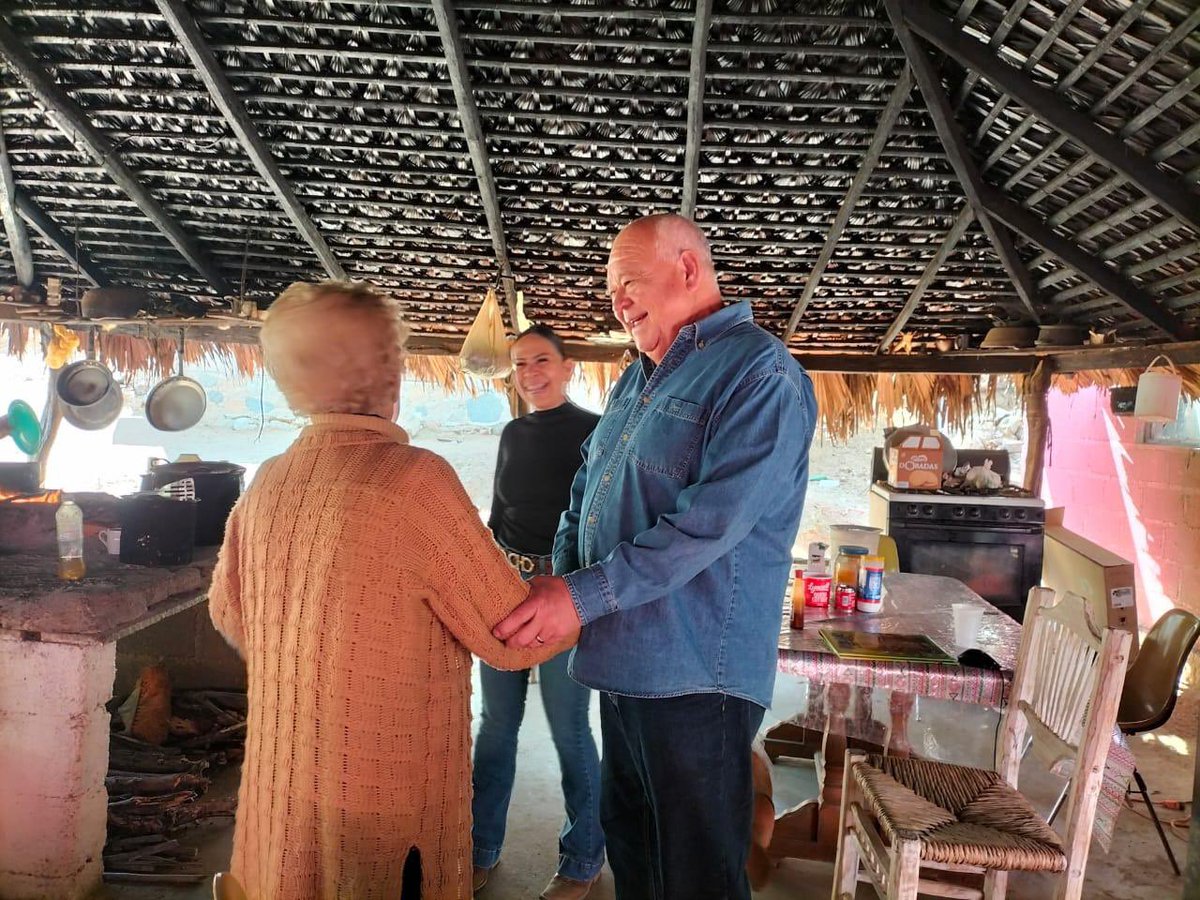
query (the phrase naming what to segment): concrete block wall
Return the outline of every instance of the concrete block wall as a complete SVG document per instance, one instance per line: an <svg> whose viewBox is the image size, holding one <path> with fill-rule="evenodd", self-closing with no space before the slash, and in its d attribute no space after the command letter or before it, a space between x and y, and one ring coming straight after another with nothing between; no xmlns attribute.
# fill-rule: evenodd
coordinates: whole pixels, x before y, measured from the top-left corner
<svg viewBox="0 0 1200 900"><path fill-rule="evenodd" d="M177 689L206 688L244 690L246 685L245 665L240 658L213 626L205 602L163 620L118 641L116 647L116 676L112 695L122 700L132 689L143 666L164 664L170 676L172 687Z"/></svg>
<svg viewBox="0 0 1200 900"><path fill-rule="evenodd" d="M0 634L0 658L5 662L0 682L0 896L8 900L55 897L70 900L87 896L100 884L107 804L104 781L108 755L109 718L104 706L111 696L115 665L114 645L40 643Z"/></svg>
<svg viewBox="0 0 1200 900"><path fill-rule="evenodd" d="M1136 563L1139 624L1146 629L1167 610L1178 606L1200 615L1200 449L1138 444L1139 420L1112 415L1107 392L1094 388L1067 395L1052 390L1048 403L1053 435L1044 470L1043 493L1048 505L1065 507L1065 526Z"/></svg>

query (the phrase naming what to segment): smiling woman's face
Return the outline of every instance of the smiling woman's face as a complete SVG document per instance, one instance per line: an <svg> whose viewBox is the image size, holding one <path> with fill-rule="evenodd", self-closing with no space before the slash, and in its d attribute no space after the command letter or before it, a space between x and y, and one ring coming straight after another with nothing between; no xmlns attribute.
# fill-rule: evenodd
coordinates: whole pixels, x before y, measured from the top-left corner
<svg viewBox="0 0 1200 900"><path fill-rule="evenodd" d="M533 411L552 410L566 401L566 388L573 374L574 364L572 360L564 359L551 341L538 334L526 334L511 347L511 357L514 368L514 381L518 393Z"/></svg>

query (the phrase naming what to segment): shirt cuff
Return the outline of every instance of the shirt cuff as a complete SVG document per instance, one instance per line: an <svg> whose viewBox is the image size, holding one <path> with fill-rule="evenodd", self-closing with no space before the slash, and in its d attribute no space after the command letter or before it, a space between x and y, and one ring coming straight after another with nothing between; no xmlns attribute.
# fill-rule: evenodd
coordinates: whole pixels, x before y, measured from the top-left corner
<svg viewBox="0 0 1200 900"><path fill-rule="evenodd" d="M617 611L618 607L611 585L599 565L594 565L563 576L571 596L582 625L586 625L600 617Z"/></svg>

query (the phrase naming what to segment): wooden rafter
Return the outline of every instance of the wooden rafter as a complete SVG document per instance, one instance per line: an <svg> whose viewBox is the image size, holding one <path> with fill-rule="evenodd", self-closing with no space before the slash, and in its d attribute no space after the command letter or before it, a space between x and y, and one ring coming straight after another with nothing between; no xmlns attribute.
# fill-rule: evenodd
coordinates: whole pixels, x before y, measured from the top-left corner
<svg viewBox="0 0 1200 900"><path fill-rule="evenodd" d="M910 0L900 0L901 11L907 26L966 67L984 76L999 89L1017 99L1051 127L1078 143L1103 164L1121 173L1195 231L1200 234L1200 197L1189 186L1162 170L1119 138L1095 124L1087 113L1068 104L1053 91L1040 86L1019 69L1006 63L981 42L969 37L950 20L934 11L927 3Z"/></svg>
<svg viewBox="0 0 1200 900"><path fill-rule="evenodd" d="M981 200L988 215L995 217L1056 257L1111 296L1122 305L1176 339L1183 339L1188 333L1187 327L1152 295L1127 277L1090 254L1068 239L1057 234L1036 215L1013 201L996 188L985 185L981 191Z"/></svg>
<svg viewBox="0 0 1200 900"><path fill-rule="evenodd" d="M909 296L901 310L881 340L876 352L885 351L900 333L919 305L923 296L938 274L942 266L974 219L974 214L970 203L965 203L961 210Z"/></svg>
<svg viewBox="0 0 1200 900"><path fill-rule="evenodd" d="M681 213L688 218L694 218L699 180L700 157L704 124L704 91L708 40L711 24L713 0L696 0L691 51L691 68L687 106L687 128Z"/></svg>
<svg viewBox="0 0 1200 900"><path fill-rule="evenodd" d="M65 233L49 215L31 198L18 188L15 190L14 201L16 209L25 220L31 226L84 276L99 287L107 286L111 280L103 268L93 260L85 250L79 246L76 238Z"/></svg>
<svg viewBox="0 0 1200 900"><path fill-rule="evenodd" d="M0 214L3 218L3 225L13 262L15 274L20 285L29 288L34 282L35 274L32 253L26 228L16 208L16 190L15 181L2 127L0 127Z"/></svg>
<svg viewBox="0 0 1200 900"><path fill-rule="evenodd" d="M1039 323L1041 319L1041 303L1029 272L1017 253L1012 237L1005 227L992 221L979 197L984 183L977 167L970 154L965 137L954 119L949 99L939 77L922 45L903 20L901 0L884 0L885 7L903 49L948 158L974 213L1011 280L1031 320Z"/></svg>
<svg viewBox="0 0 1200 900"><path fill-rule="evenodd" d="M894 87L886 107L880 117L870 144L850 185L826 237L825 242L806 280L802 293L793 310L783 336L785 344L791 340L803 315L816 292L825 269L830 262L862 192L875 169L912 88L913 78L910 66L905 65Z"/></svg>
<svg viewBox="0 0 1200 900"><path fill-rule="evenodd" d="M518 329L515 279L511 264L495 182L477 104L473 93L461 35L456 15L454 0L431 0L434 15L443 46L444 59L455 98L458 115L474 169L496 259L512 328Z"/></svg>
<svg viewBox="0 0 1200 900"><path fill-rule="evenodd" d="M304 208L261 137L244 106L226 77L195 19L181 0L156 0L157 6L194 65L209 94L250 159L279 201L296 228L314 251L329 276L337 280L347 280L346 272L334 255L323 236Z"/></svg>
<svg viewBox="0 0 1200 900"><path fill-rule="evenodd" d="M113 142L90 123L86 113L55 81L49 72L26 51L22 38L0 19L0 51L12 69L46 108L47 115L68 139L91 155L175 247L194 269L221 295L229 295L229 287L222 273L191 236L161 205L122 160Z"/></svg>

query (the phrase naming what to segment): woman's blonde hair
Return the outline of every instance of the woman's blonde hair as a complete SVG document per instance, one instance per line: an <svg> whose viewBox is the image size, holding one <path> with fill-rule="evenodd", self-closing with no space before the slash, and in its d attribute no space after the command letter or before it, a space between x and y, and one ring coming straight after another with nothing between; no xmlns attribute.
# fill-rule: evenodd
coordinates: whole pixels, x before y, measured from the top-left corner
<svg viewBox="0 0 1200 900"><path fill-rule="evenodd" d="M297 282L286 288L271 305L261 335L266 366L294 411L304 415L327 413L369 414L389 409L397 401L403 365L403 348L409 332L395 301L364 282L327 281L319 283Z"/></svg>

